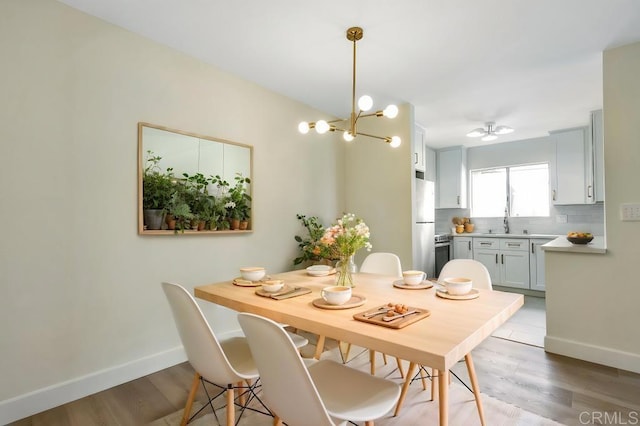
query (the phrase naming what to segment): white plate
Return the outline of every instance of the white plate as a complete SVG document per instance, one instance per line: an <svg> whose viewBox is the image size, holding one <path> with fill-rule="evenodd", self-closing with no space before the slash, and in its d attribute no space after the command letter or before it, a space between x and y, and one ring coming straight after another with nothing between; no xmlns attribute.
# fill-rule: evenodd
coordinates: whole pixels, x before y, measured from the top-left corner
<svg viewBox="0 0 640 426"><path fill-rule="evenodd" d="M313 265L306 268L307 273L310 275L318 277L319 276L324 276L328 275L333 272L333 267L332 267L328 265Z"/></svg>

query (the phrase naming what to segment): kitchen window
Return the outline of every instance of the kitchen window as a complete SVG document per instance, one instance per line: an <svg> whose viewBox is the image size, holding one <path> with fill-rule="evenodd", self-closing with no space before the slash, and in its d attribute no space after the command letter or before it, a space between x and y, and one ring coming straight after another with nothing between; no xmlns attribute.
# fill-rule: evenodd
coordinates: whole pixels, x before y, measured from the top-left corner
<svg viewBox="0 0 640 426"><path fill-rule="evenodd" d="M509 216L516 217L541 217L549 216L549 172L547 163L496 168L471 171L470 181L471 201L471 217L503 217L507 207Z"/></svg>

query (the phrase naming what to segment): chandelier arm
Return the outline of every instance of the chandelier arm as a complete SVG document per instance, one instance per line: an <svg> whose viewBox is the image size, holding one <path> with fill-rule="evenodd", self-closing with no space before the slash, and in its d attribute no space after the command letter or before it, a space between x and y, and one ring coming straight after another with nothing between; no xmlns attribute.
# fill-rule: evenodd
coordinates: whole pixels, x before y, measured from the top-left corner
<svg viewBox="0 0 640 426"><path fill-rule="evenodd" d="M359 135L365 136L377 139L382 140L386 142L390 142L392 138L388 137L383 137L369 134L365 133L358 132L357 134L356 132L356 136Z"/></svg>
<svg viewBox="0 0 640 426"><path fill-rule="evenodd" d="M379 117L383 116L383 111L377 111L372 113L366 114L359 114L359 118L362 118L374 116Z"/></svg>

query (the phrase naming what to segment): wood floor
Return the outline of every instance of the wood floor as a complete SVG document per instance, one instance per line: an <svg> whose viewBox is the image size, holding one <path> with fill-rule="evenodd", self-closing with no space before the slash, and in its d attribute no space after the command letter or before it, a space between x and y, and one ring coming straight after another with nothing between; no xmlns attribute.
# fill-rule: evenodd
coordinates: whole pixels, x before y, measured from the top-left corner
<svg viewBox="0 0 640 426"><path fill-rule="evenodd" d="M529 344L524 344L496 337L490 337L472 352L482 393L567 425L600 424L640 424L640 375L544 352L542 348ZM150 375L13 423L14 426L41 425L67 425L76 426L111 425L142 425L183 408L194 372L186 362ZM460 363L452 370L468 383L465 363ZM198 399L206 400L201 390ZM515 327L508 322L503 327Z"/></svg>

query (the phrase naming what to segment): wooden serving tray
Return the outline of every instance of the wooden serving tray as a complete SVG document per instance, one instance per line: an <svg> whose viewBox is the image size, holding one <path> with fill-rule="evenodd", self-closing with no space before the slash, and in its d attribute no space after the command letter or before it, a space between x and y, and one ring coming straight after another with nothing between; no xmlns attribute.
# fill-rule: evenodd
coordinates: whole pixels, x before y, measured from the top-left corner
<svg viewBox="0 0 640 426"><path fill-rule="evenodd" d="M370 318L366 318L365 314L378 311L375 309L371 309L353 315L353 319L390 328L399 329L404 327L430 316L431 312L426 309L412 307L408 307L409 311L415 310L419 312L396 320L387 322L382 320L384 313Z"/></svg>

